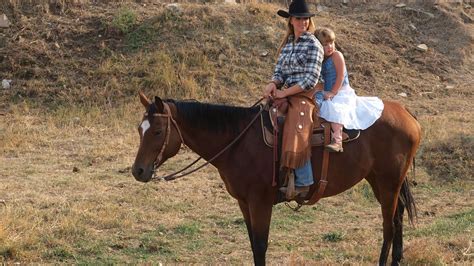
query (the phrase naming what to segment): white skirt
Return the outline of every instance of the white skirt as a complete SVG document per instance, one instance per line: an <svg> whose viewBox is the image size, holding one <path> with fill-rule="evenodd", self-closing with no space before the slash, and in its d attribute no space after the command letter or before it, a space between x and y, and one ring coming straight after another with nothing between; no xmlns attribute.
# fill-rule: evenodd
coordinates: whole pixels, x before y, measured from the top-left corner
<svg viewBox="0 0 474 266"><path fill-rule="evenodd" d="M343 124L346 129L358 129L363 130L369 127L381 116L384 106L382 100L377 97L360 97L356 95L354 90L348 85L344 85L337 93L332 100L323 100L320 110L320 117L321 117L330 122Z"/></svg>

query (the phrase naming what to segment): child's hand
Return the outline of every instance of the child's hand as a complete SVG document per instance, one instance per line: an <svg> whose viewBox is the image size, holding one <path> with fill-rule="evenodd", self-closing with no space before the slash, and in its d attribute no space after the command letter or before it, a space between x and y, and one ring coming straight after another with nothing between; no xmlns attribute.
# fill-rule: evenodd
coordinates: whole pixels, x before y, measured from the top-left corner
<svg viewBox="0 0 474 266"><path fill-rule="evenodd" d="M331 92L333 91L327 91L329 92L325 92L324 95L324 99L327 100L332 100L336 94L336 93Z"/></svg>

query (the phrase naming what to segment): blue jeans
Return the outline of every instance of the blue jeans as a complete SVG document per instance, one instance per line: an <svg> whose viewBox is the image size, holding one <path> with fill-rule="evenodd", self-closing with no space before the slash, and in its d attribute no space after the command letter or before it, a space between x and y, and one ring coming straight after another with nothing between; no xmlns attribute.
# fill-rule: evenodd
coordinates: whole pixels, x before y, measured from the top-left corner
<svg viewBox="0 0 474 266"><path fill-rule="evenodd" d="M295 169L295 186L308 186L313 184L314 183L313 178L313 174L312 169L311 160L308 160L302 167Z"/></svg>
<svg viewBox="0 0 474 266"><path fill-rule="evenodd" d="M314 96L314 98L315 102L319 109L320 108L321 108L322 103L324 100L324 95L323 91L317 91Z"/></svg>

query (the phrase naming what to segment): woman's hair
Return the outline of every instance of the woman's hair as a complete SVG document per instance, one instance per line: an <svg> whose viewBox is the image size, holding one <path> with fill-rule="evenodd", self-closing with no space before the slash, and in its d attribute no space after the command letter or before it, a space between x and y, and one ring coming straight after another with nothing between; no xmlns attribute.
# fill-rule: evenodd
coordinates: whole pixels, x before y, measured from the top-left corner
<svg viewBox="0 0 474 266"><path fill-rule="evenodd" d="M282 49L286 44L290 35L294 35L294 29L291 23L291 16L288 20L287 25L287 31L278 49L277 55L278 57ZM307 31L309 32L313 32L315 29L315 25L311 17L309 19L309 23Z"/></svg>
<svg viewBox="0 0 474 266"><path fill-rule="evenodd" d="M315 30L314 34L318 39L322 45L324 45L331 42L334 42L336 38L335 35L334 31L328 28L322 27L324 28L319 28Z"/></svg>

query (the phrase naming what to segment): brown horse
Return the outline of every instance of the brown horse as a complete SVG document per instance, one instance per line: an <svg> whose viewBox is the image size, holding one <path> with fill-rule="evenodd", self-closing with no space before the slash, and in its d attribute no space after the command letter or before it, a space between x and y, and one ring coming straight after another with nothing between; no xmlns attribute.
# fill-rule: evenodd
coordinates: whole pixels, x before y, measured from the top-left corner
<svg viewBox="0 0 474 266"><path fill-rule="evenodd" d="M406 180L406 176L420 142L421 128L415 118L400 104L384 100L385 107L381 117L369 128L363 131L358 140L345 144L343 153L331 154L328 175L328 183L323 197L329 197L340 193L350 188L365 178L371 186L375 196L382 207L383 223L383 242L379 261L380 265L386 265L390 249L393 243L392 264L397 264L401 261L403 249L402 239L403 213L406 208L411 222L416 214L414 202ZM196 102L164 101L157 97L153 103L140 93L140 99L146 111L138 130L140 137L140 146L132 170L134 176L138 181L147 182L151 180L156 167L160 166L163 162L177 154L182 142L207 161L234 140L242 129L246 127L259 111L258 107L247 108L208 104ZM244 217L247 228L255 265L264 265L273 205L277 199L278 188L272 185L273 162L272 149L266 146L262 138L261 125L258 121L251 125L247 132L233 145L211 163L217 168L229 194L237 200ZM312 154L313 173L321 173L322 147L313 147ZM315 190L318 182L310 189ZM318 174L314 180L320 179Z"/></svg>

